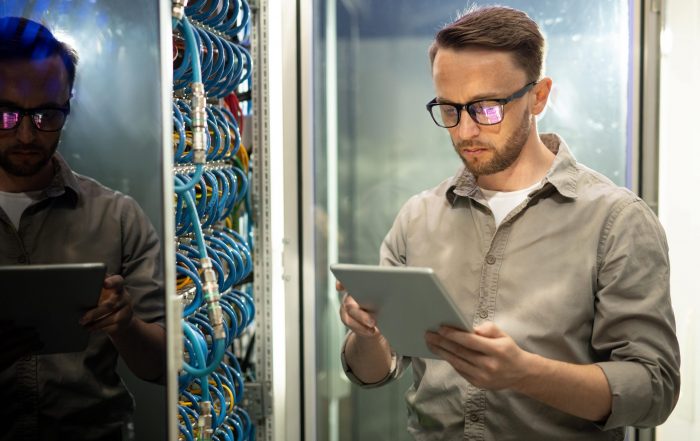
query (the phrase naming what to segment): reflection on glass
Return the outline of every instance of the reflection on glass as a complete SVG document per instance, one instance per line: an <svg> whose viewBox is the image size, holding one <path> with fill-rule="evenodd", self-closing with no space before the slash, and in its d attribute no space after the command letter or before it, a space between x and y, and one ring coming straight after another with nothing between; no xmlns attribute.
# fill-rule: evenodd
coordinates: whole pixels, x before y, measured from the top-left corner
<svg viewBox="0 0 700 441"><path fill-rule="evenodd" d="M454 154L446 131L435 126L424 106L434 96L427 52L435 32L466 6L463 0L428 2L416 0L381 1L377 0L347 1L315 0L315 131L316 279L317 323L322 329L317 344L317 439L340 440L382 439L408 439L403 395L412 379L406 373L398 384L368 391L348 386L339 365L339 349L344 332L337 316L337 296L329 279L328 264L334 262L377 263L379 246L401 205L412 195L433 186L455 173L460 163ZM512 0L499 3L524 10L540 24L549 43L545 72L555 81L549 107L539 123L540 132L556 131L566 139L578 161L602 172L619 185L629 184L628 149L629 6L627 0L603 0L589 3L576 0Z"/></svg>
<svg viewBox="0 0 700 441"><path fill-rule="evenodd" d="M108 284L99 303L109 299L111 304L95 311L82 324L89 328L101 328L90 335L86 353L23 357L23 376L41 379L23 400L4 399L27 385L19 382L11 388L3 388L3 407L21 415L30 414L34 405L57 411L38 413L42 427L52 427L52 436L64 439L80 439L89 433L79 428L84 423L111 428L121 440L123 414L132 414L135 396L137 413L128 417L128 427L135 427L137 439L165 439L165 388L157 384L165 368L164 352L163 309L161 246L158 238L163 236L160 68L157 1L129 8L121 2L67 1L18 1L0 1L0 17L15 16L27 17L47 25L59 39L75 47L80 57L68 118L63 131L39 131L55 128L56 109L67 107L68 87L49 88L53 77L60 86L64 67L60 63L48 78L36 79L34 70L6 81L19 67L3 61L0 89L0 108L7 131L0 132L0 153L14 152L9 162L32 163L61 139L57 149L67 163L60 170L72 170L90 178L79 178L73 183L79 196L72 200L70 185L51 186L56 183L53 165L49 169L50 192L43 184L29 192L29 209L11 210L7 204L8 196L1 200L3 238L20 238L1 245L0 264L106 262L108 275L123 275L139 325L124 315L126 299L116 286ZM116 344L128 367L122 365L118 371L129 386L128 393L114 370L118 354L110 341ZM147 347L153 342L148 356L135 357L131 350ZM134 197L128 198L99 187L89 179ZM7 184L7 167L0 170L0 183ZM20 212L15 226L7 215L11 211ZM15 117L20 118L17 127L9 128ZM5 193L26 193L5 188ZM27 83L30 89L16 94ZM62 182L72 181L67 172ZM109 323L116 325L108 330L102 328ZM76 369L65 369L74 362ZM154 383L137 379L135 374ZM66 432L72 425L75 433Z"/></svg>

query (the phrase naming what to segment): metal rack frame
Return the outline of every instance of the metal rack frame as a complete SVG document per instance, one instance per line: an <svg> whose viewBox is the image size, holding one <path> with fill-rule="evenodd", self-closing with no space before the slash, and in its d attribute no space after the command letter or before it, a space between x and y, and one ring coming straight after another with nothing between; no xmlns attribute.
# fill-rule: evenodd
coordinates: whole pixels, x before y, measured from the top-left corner
<svg viewBox="0 0 700 441"><path fill-rule="evenodd" d="M256 324L256 358L262 421L257 428L257 439L295 441L301 440L302 410L303 406L301 362L301 283L299 265L301 246L299 242L298 140L297 37L297 3L277 0L250 1L254 11L251 55L255 66L252 93L255 108L252 126L254 180L252 184L253 209L255 214L256 236L254 263L254 289L258 314Z"/></svg>

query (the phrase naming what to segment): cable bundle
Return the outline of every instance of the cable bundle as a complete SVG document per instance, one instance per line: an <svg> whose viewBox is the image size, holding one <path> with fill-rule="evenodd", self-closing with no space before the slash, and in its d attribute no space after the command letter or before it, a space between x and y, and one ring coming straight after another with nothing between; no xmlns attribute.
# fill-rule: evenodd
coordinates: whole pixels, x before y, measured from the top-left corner
<svg viewBox="0 0 700 441"><path fill-rule="evenodd" d="M240 32L249 33L244 29L250 25L250 8L247 2L234 0L225 0L216 2L205 0L195 0L185 8L185 12L189 16L205 25L209 26L235 40Z"/></svg>
<svg viewBox="0 0 700 441"><path fill-rule="evenodd" d="M205 110L207 117L207 124L209 131L205 136L208 147L206 155L206 161L214 161L228 159L235 160L241 146L239 123L232 113L227 107L213 106L206 106ZM192 162L194 153L192 149L192 132L186 129L192 125L192 110L187 102L182 99L176 99L173 106L173 120L175 131L174 143L175 147L175 163L186 164ZM241 152L246 162L247 160L247 152Z"/></svg>
<svg viewBox="0 0 700 441"><path fill-rule="evenodd" d="M238 26L230 29L228 34L211 25L211 20L206 20L193 27L191 22L205 16L205 14L195 14L190 16L190 20L181 21L182 25L175 29L182 28L182 38L175 38L174 47L178 50L175 59L174 82L175 89L188 89L190 83L197 80L195 74L199 66L199 74L209 97L223 98L234 92L238 85L250 79L251 69L251 54L243 45L231 40L231 35L236 35L247 27L247 20L249 16L249 7L245 1L240 1L246 8L238 8L241 13L237 14L245 19L246 26ZM221 7L230 6L228 0L211 3ZM186 11L192 10L196 5L186 7ZM239 4L239 1L231 1L230 4ZM218 27L222 29L230 28L223 26Z"/></svg>
<svg viewBox="0 0 700 441"><path fill-rule="evenodd" d="M183 368L179 377L179 431L181 440L241 441L255 439L255 428L248 414L241 406L245 391L245 380L252 377L249 358L253 341L252 328L255 312L250 281L252 277L252 229L249 188L250 169L248 151L240 140L244 111L240 104L250 87L251 57L245 45L249 28L250 8L245 0L198 0L187 6L185 0L174 0L173 9L174 46L177 50L174 59L173 145L174 149L177 292L183 303ZM244 349L243 340L248 340L248 347Z"/></svg>

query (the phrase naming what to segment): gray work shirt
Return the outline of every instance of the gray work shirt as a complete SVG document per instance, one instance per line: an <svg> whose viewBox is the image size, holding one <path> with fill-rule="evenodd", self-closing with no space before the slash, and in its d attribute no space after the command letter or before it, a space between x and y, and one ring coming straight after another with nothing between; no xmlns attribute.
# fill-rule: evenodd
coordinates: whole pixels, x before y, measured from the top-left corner
<svg viewBox="0 0 700 441"><path fill-rule="evenodd" d="M55 173L53 181L44 191L43 198L25 210L17 230L0 206L0 265L97 262L105 262L108 274L121 274L133 302L135 315L147 322L162 322L164 315L160 245L153 226L137 204L132 198L104 187L94 180L74 173L57 153L53 158ZM93 439L118 430L133 411L133 400L115 370L118 354L108 337L102 331L90 334L88 346L84 352L26 357L0 373L0 400L3 410L4 422L0 431L0 439L41 439L74 440Z"/></svg>
<svg viewBox="0 0 700 441"><path fill-rule="evenodd" d="M612 392L612 414L598 424L570 415L510 390L489 391L472 386L445 361L404 357L394 353L391 373L379 383L366 385L347 371L349 379L366 387L375 387L397 378L410 362L415 380L406 394L409 432L418 440L462 439L475 441L623 440L625 426L654 426L664 421L673 409L680 389L680 356L669 292L669 264L666 238L656 216L639 197L575 161L567 145L555 134L543 134L540 139L557 155L550 170L537 188L496 227L494 218L472 174L465 170L431 190L415 195L402 208L381 247L381 265L432 267L467 317L473 317L474 326L490 320L511 336L522 349L548 358L576 364L598 364L605 374Z"/></svg>

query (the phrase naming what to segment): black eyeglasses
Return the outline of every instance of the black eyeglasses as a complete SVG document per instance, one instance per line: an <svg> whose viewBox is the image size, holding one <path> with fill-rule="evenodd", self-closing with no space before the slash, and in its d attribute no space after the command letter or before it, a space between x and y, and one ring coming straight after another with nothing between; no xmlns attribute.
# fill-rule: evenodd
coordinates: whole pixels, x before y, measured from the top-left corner
<svg viewBox="0 0 700 441"><path fill-rule="evenodd" d="M65 123L67 116L70 112L70 107L68 103L65 107L47 108L22 109L0 106L0 130L12 130L19 126L24 116L30 116L34 127L38 130L48 132L54 132L62 129Z"/></svg>
<svg viewBox="0 0 700 441"><path fill-rule="evenodd" d="M465 104L445 103L439 103L436 98L427 103L426 107L434 122L439 126L445 128L451 128L458 125L461 117L462 109L465 109L474 122L483 125L494 125L502 122L504 115L504 105L525 95L537 82L531 82L508 97L501 99L486 99L473 101Z"/></svg>

